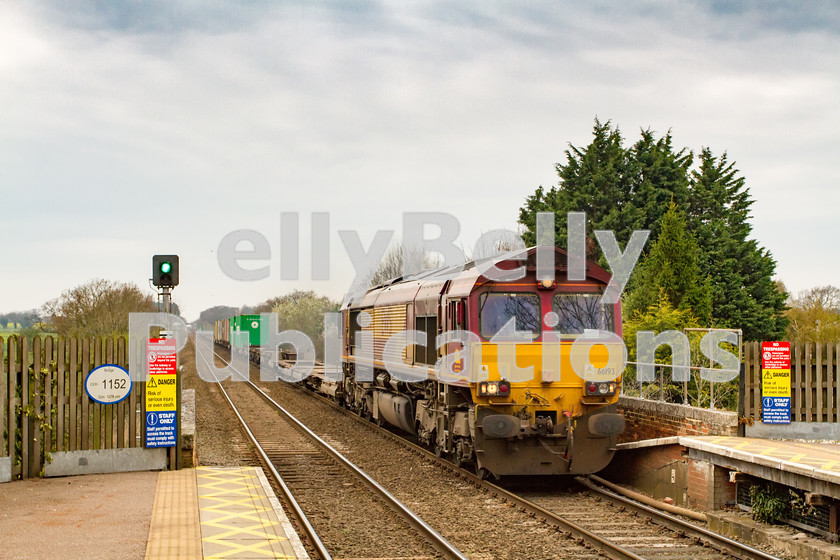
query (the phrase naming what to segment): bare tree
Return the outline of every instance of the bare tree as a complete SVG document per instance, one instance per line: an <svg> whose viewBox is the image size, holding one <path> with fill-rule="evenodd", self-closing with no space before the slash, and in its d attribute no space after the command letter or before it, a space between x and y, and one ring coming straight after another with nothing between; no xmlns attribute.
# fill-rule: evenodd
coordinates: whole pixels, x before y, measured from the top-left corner
<svg viewBox="0 0 840 560"><path fill-rule="evenodd" d="M834 286L828 285L814 288L801 292L799 296L793 300L793 304L798 307L806 309L817 309L828 310L836 313L840 312L840 289Z"/></svg>
<svg viewBox="0 0 840 560"><path fill-rule="evenodd" d="M403 245L399 244L391 246L381 260L376 269L372 272L368 282L368 286L375 286L380 285L389 280L403 276L403 265L408 257L416 257L412 259L419 262L420 258L415 258L423 251L418 247L406 248ZM440 267L442 264L440 259L429 253L424 253L422 260L424 269L432 269Z"/></svg>
<svg viewBox="0 0 840 560"><path fill-rule="evenodd" d="M840 341L840 288L828 285L814 288L800 292L799 296L790 299L787 314L790 321L787 332L787 339L793 343L806 342L815 342L819 343Z"/></svg>
<svg viewBox="0 0 840 560"><path fill-rule="evenodd" d="M308 291L294 290L294 291L284 295L271 298L251 308L250 313L256 314L274 312L276 307L282 304L297 304L315 296L314 292ZM244 306L240 309L245 309L248 306ZM241 314L245 312L240 310Z"/></svg>
<svg viewBox="0 0 840 560"><path fill-rule="evenodd" d="M87 283L63 292L61 296L46 303L43 308L43 318L52 323L54 331L62 335L77 336L95 336L128 333L129 312L154 312L156 307L153 297L149 294L144 294L136 284L107 281L103 279L96 279Z"/></svg>
<svg viewBox="0 0 840 560"><path fill-rule="evenodd" d="M0 314L0 328L5 328L9 327L14 328L27 328L32 326L39 322L40 318L37 309L18 312L12 312Z"/></svg>
<svg viewBox="0 0 840 560"><path fill-rule="evenodd" d="M513 232L508 230L493 230L482 235L473 250L472 258L475 260L497 256L511 251L524 249L525 245L520 236Z"/></svg>
<svg viewBox="0 0 840 560"><path fill-rule="evenodd" d="M213 329L216 321L219 320L229 318L237 314L237 308L233 307L219 305L206 309L200 313L199 317L195 322L197 327L205 329Z"/></svg>
<svg viewBox="0 0 840 560"><path fill-rule="evenodd" d="M278 327L281 331L293 329L298 330L306 334L314 344L317 357L323 359L324 331L324 313L339 311L339 303L310 291L301 291L297 290L292 293L269 300L275 302L272 311L278 315Z"/></svg>

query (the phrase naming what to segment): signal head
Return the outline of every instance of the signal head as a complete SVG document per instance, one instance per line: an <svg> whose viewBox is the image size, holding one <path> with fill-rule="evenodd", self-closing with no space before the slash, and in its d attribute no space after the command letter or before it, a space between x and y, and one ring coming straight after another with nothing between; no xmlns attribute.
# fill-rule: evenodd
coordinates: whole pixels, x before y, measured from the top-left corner
<svg viewBox="0 0 840 560"><path fill-rule="evenodd" d="M173 287L179 285L179 257L176 255L153 255L153 275L152 280L154 285L158 287Z"/></svg>

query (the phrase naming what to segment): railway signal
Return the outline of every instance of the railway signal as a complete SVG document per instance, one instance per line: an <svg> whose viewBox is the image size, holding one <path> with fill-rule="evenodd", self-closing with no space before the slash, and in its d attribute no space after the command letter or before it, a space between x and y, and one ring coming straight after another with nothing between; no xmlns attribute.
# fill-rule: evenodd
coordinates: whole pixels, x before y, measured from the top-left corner
<svg viewBox="0 0 840 560"><path fill-rule="evenodd" d="M179 285L179 257L176 255L153 255L153 274L152 281L154 286L159 287L173 287Z"/></svg>

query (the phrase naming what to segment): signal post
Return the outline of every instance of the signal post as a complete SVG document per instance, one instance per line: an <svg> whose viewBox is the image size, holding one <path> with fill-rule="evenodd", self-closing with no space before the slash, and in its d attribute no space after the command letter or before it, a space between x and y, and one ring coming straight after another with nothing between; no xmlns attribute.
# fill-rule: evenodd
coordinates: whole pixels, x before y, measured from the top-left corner
<svg viewBox="0 0 840 560"><path fill-rule="evenodd" d="M182 381L177 369L177 354L170 359L168 354L164 356L157 356L154 349L162 345L166 345L166 334L162 333L162 338L147 341L147 356L150 374L154 371L158 376L150 378L146 385L146 416L145 443L146 447L169 447L169 456L170 470L180 469L181 461L181 401ZM152 266L152 284L158 288L158 301L160 310L165 313L172 313L171 290L179 284L179 255L154 255ZM169 381L174 378L174 395L165 387L159 386L158 380ZM162 363L152 366L153 356L156 362L159 357ZM174 422L174 426L163 423ZM155 382L155 387L151 387L151 382ZM165 365L166 371L160 368Z"/></svg>

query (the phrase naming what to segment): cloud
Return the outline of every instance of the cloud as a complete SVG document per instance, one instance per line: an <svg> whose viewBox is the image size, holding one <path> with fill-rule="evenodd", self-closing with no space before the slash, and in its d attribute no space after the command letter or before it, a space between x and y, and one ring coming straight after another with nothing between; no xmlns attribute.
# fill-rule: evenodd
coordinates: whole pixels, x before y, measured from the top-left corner
<svg viewBox="0 0 840 560"><path fill-rule="evenodd" d="M756 236L779 257L781 277L794 289L831 281L834 271L806 263L805 232L785 231L777 223L791 212L792 187L800 199L821 198L808 213L828 220L834 204L836 134L831 124L838 121L838 12L830 2L806 9L778 3L714 3L554 4L354 2L350 3L190 2L53 4L0 3L0 189L4 197L3 238L18 240L15 257L37 268L51 242L68 256L76 249L64 239L118 239L124 243L82 244L88 250L112 254L110 269L96 271L62 256L60 279L79 283L89 274L144 283L151 254L181 251L185 282L175 295L189 317L217 303L250 304L296 287L321 288L337 298L352 280L352 268L333 232L333 280L327 285L288 284L277 279L245 286L224 281L212 253L225 232L244 227L258 229L275 243L280 211L301 211L303 225L312 211L331 211L333 229L358 229L368 243L376 229L399 229L403 211L445 211L459 217L465 247L483 232L498 227L514 228L519 207L537 186L557 183L553 167L569 143L587 145L594 115L616 122L630 142L640 127L673 132L676 146L729 152L745 175L755 199ZM38 305L55 294L56 275L14 283L14 296L0 294L0 309ZM834 225L825 225L825 236L839 233Z"/></svg>

